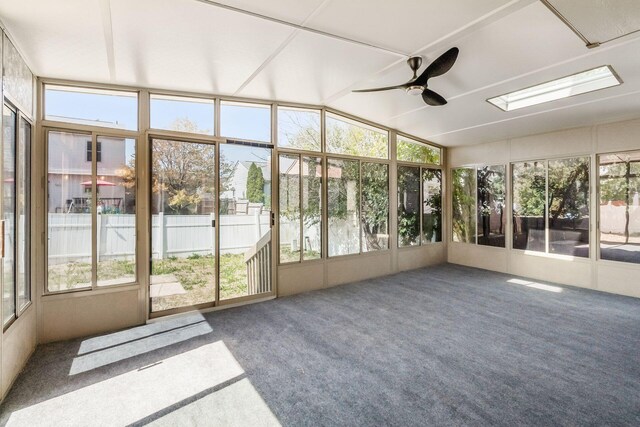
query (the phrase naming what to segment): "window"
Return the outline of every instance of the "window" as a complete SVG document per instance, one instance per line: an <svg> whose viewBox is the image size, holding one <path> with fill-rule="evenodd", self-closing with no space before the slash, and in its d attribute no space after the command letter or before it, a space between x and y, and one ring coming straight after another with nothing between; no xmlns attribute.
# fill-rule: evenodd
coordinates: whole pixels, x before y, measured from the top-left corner
<svg viewBox="0 0 640 427"><path fill-rule="evenodd" d="M4 225L4 256L2 260L3 288L2 298L3 310L3 325L7 326L31 302L30 263L30 202L29 198L30 174L31 124L21 114L17 109L5 104L3 108L3 131L2 146L3 160L2 165L3 191L2 206Z"/></svg>
<svg viewBox="0 0 640 427"><path fill-rule="evenodd" d="M256 141L267 142L271 142L271 106L269 105L244 103L240 102L222 101L221 104L220 119L221 135L224 137Z"/></svg>
<svg viewBox="0 0 640 427"><path fill-rule="evenodd" d="M201 134L210 135L214 135L214 99L180 97L152 94L150 97L150 128Z"/></svg>
<svg viewBox="0 0 640 427"><path fill-rule="evenodd" d="M421 244L433 243L442 241L442 171L439 169L432 169L422 168L422 192L423 196L422 203L422 227Z"/></svg>
<svg viewBox="0 0 640 427"><path fill-rule="evenodd" d="M366 252L384 249L388 249L389 229L388 219L389 205L389 190L388 167L386 164L362 162L361 167L362 194L361 197L361 225L362 251Z"/></svg>
<svg viewBox="0 0 640 427"><path fill-rule="evenodd" d="M302 156L302 171L303 175L302 188L302 204L303 240L302 244L304 249L303 254L303 260L318 259L322 257L322 169L322 158L311 156Z"/></svg>
<svg viewBox="0 0 640 427"><path fill-rule="evenodd" d="M92 141L87 141L86 144L86 161L91 163L93 158L92 153ZM102 146L101 141L97 142L96 153L96 160L97 162L101 162L102 154Z"/></svg>
<svg viewBox="0 0 640 427"><path fill-rule="evenodd" d="M513 213L513 239L512 244L514 249L543 252L545 251L546 181L546 165L544 161L534 161L512 164Z"/></svg>
<svg viewBox="0 0 640 427"><path fill-rule="evenodd" d="M543 252L580 257L589 257L589 157L582 157L556 160L517 163L512 165L513 183L513 248L531 251Z"/></svg>
<svg viewBox="0 0 640 427"><path fill-rule="evenodd" d="M30 230L31 212L30 190L31 186L31 133L32 131L31 124L21 116L17 152L17 188L16 209L17 225L16 229L17 237L17 246L16 250L17 256L16 266L17 276L18 311L22 310L31 300L31 276L30 274L31 262Z"/></svg>
<svg viewBox="0 0 640 427"><path fill-rule="evenodd" d="M354 160L328 159L327 175L328 185L328 214L329 256L333 256L360 253L360 233L359 229L360 203L359 161Z"/></svg>
<svg viewBox="0 0 640 427"><path fill-rule="evenodd" d="M607 260L634 263L640 263L640 151L600 155L599 160L599 210L600 240L600 259Z"/></svg>
<svg viewBox="0 0 640 427"><path fill-rule="evenodd" d="M589 168L589 157L583 157L549 161L548 170L548 218L549 240L549 252L559 254L581 257L589 257Z"/></svg>
<svg viewBox="0 0 640 427"><path fill-rule="evenodd" d="M86 125L106 127L134 131L138 130L138 93L130 92L63 86L45 85L44 106L45 120L64 122Z"/></svg>
<svg viewBox="0 0 640 427"><path fill-rule="evenodd" d="M136 237L136 190L135 139L120 137L105 137L76 132L50 131L47 136L48 148L48 194L47 201L48 247L47 288L49 292L57 292L129 283L136 281L135 245ZM96 152L91 162L86 162L86 143L88 138L96 146ZM101 163L97 164L97 152L101 152Z"/></svg>
<svg viewBox="0 0 640 427"><path fill-rule="evenodd" d="M321 151L320 111L289 107L278 107L277 119L278 123L278 146L281 148L293 148L311 151Z"/></svg>
<svg viewBox="0 0 640 427"><path fill-rule="evenodd" d="M442 221L442 205L441 195L442 189L441 170L437 169L423 168L411 166L398 166L398 246L402 247L422 245L441 241Z"/></svg>
<svg viewBox="0 0 640 427"><path fill-rule="evenodd" d="M16 140L17 128L16 124L17 116L16 111L4 104L3 113L3 134L2 145L3 159L2 166L3 188L2 208L4 225L4 239L3 276L3 325L8 324L16 315L16 273L15 269L16 229L15 225L16 189L15 181L16 175Z"/></svg>
<svg viewBox="0 0 640 427"><path fill-rule="evenodd" d="M322 159L314 156L300 156L296 154L280 154L279 161L279 185L280 263L295 262L302 260L317 259L321 258L322 249L321 226Z"/></svg>
<svg viewBox="0 0 640 427"><path fill-rule="evenodd" d="M326 127L326 151L332 153L364 157L388 159L388 132L333 114L327 112L325 121Z"/></svg>
<svg viewBox="0 0 640 427"><path fill-rule="evenodd" d="M506 204L505 166L500 165L496 166L485 166L477 169L477 244L482 245L500 247L505 247L505 233L506 223L505 210Z"/></svg>
<svg viewBox="0 0 640 427"><path fill-rule="evenodd" d="M107 286L135 282L136 278L135 264L136 246L136 184L135 139L116 137L97 137L97 146L96 161L101 163L97 165L96 188L96 218L97 276L97 286ZM100 160L101 146L104 146L104 161Z"/></svg>
<svg viewBox="0 0 640 427"><path fill-rule="evenodd" d="M398 246L400 247L420 245L420 167L398 166Z"/></svg>
<svg viewBox="0 0 640 427"><path fill-rule="evenodd" d="M300 195L300 158L296 155L291 155L281 154L279 157L279 215L280 259L281 263L300 261L301 241Z"/></svg>
<svg viewBox="0 0 640 427"><path fill-rule="evenodd" d="M460 168L452 170L452 187L453 191L452 198L452 222L453 242L475 243L476 231L476 173L475 169L469 168Z"/></svg>
<svg viewBox="0 0 640 427"><path fill-rule="evenodd" d="M441 165L441 149L398 135L397 140L397 157L398 161L402 161L418 163L432 164Z"/></svg>

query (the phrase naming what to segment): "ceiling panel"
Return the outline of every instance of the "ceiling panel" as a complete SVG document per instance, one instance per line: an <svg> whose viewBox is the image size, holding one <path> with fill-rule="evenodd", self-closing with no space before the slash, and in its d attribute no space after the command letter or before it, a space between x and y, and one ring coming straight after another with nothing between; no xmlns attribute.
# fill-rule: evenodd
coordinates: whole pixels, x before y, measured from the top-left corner
<svg viewBox="0 0 640 427"><path fill-rule="evenodd" d="M98 1L74 0L47 1L35 0L21 0L19 1L0 1L0 17L14 39L22 54L26 56L26 61L36 75L55 76L61 78L91 77L97 81L105 81L109 79L109 73L102 20Z"/></svg>
<svg viewBox="0 0 640 427"><path fill-rule="evenodd" d="M624 102L622 94L640 93L640 57L634 53L640 49L640 37L613 47L590 51L589 54L510 81L450 100L449 104L441 108L428 108L398 117L393 120L393 125L412 132L438 143L457 144L495 140L497 138L482 139L481 127L492 125L494 129L499 123L507 128L510 121L531 123L542 131L558 129L553 127L556 121L547 119L562 110L561 117L568 117L572 114L577 115L572 124L585 109L583 105L599 100L603 100L599 105L601 115L597 117L586 117L582 119L602 121L606 117L613 119L620 115L617 105ZM619 86L508 112L502 111L484 101L490 97L596 67L602 65L611 65L625 83ZM466 134L471 129L478 131L473 141L466 140L460 136ZM527 127L520 127L517 135L510 132L510 136L525 136ZM589 107L589 111L596 111L596 105Z"/></svg>
<svg viewBox="0 0 640 427"><path fill-rule="evenodd" d="M339 1L333 0L308 22L307 26L409 54L455 31L477 19L508 3L510 0L464 0L452 1L430 0L359 0Z"/></svg>
<svg viewBox="0 0 640 427"><path fill-rule="evenodd" d="M445 146L456 146L478 144L484 142L494 141L525 136L584 126L636 118L640 109L640 93L632 93L616 98L615 102L603 101L594 102L559 110L547 111L533 118L529 117L459 131L454 134L444 135L437 138ZM585 146L585 153L590 150L590 146ZM589 140L584 142L589 145Z"/></svg>
<svg viewBox="0 0 640 427"><path fill-rule="evenodd" d="M640 2L636 0L547 0L550 5L567 20L591 43L603 43L640 30Z"/></svg>
<svg viewBox="0 0 640 427"><path fill-rule="evenodd" d="M271 0L267 1L261 0L218 0L215 2L270 17L300 25L307 19L311 13L324 3L327 3L331 0Z"/></svg>
<svg viewBox="0 0 640 427"><path fill-rule="evenodd" d="M240 94L244 96L266 98L305 103L320 104L329 95L363 78L373 69L380 69L398 58L395 55L367 47L338 40L307 32L299 32L296 36L279 55L274 58Z"/></svg>
<svg viewBox="0 0 640 427"><path fill-rule="evenodd" d="M233 94L243 83L294 31L289 27L191 0L111 0L116 69L118 81L122 83L182 90L211 92Z"/></svg>

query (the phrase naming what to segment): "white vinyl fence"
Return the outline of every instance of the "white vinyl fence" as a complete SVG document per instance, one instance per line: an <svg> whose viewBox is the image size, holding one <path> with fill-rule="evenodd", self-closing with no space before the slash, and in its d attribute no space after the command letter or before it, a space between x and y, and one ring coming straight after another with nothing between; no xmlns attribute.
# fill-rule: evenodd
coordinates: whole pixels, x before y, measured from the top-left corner
<svg viewBox="0 0 640 427"><path fill-rule="evenodd" d="M621 235L624 234L626 221L625 216L626 206L601 205L600 210L600 228L601 232ZM629 206L629 232L631 235L640 233L640 206Z"/></svg>
<svg viewBox="0 0 640 427"><path fill-rule="evenodd" d="M203 255L214 254L214 232L220 232L221 253L243 254L269 231L270 212L259 215L221 215L219 226L214 229L212 225L213 215L152 215L152 255L154 259L162 259L173 256L184 257L194 254ZM49 263L54 264L72 261L90 262L91 254L91 214L79 214L49 213ZM122 214L114 215L98 215L98 258L103 260L114 259L132 259L135 253L135 216ZM357 221L330 221L330 253L335 254L357 252L359 227ZM600 228L603 233L623 234L625 227L625 206L602 205L601 207ZM320 247L320 230L316 226L308 231L312 242L294 242L300 225L281 222L281 244L289 244L296 248L305 243L315 249ZM629 230L631 234L640 233L640 206L630 206Z"/></svg>
<svg viewBox="0 0 640 427"><path fill-rule="evenodd" d="M259 215L220 215L220 224L215 228L211 227L215 215L168 215L160 214L152 216L152 255L154 259L162 259L173 256L180 257L187 257L194 254L203 255L215 254L214 233L220 232L221 253L243 253L254 245L269 229L270 212ZM81 214L49 213L49 242L48 251L50 264L65 263L70 261L91 262L91 214ZM126 214L108 215L97 215L98 222L97 226L98 260L119 259L132 259L135 254L135 216Z"/></svg>

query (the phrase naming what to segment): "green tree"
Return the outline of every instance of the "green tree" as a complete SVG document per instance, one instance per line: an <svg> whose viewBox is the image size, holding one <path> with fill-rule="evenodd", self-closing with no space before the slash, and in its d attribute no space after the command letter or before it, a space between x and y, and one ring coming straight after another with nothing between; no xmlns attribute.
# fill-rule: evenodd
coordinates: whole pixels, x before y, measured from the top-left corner
<svg viewBox="0 0 640 427"><path fill-rule="evenodd" d="M265 182L262 171L256 164L252 162L249 168L247 177L246 190L246 196L249 202L256 203L264 203L265 201L264 188Z"/></svg>
<svg viewBox="0 0 640 427"><path fill-rule="evenodd" d="M476 180L475 170L470 168L459 168L453 170L452 176L453 190L453 198L452 203L453 207L452 216L452 223L453 233L455 240L468 243L473 243L475 238L476 230L475 226L476 210L475 192Z"/></svg>
<svg viewBox="0 0 640 427"><path fill-rule="evenodd" d="M504 166L488 166L477 169L478 215L478 224L481 229L481 235L485 243L489 243L491 235L491 216L494 212L499 215L499 224L498 235L504 235L503 224L506 192L505 183L505 170Z"/></svg>
<svg viewBox="0 0 640 427"><path fill-rule="evenodd" d="M153 208L154 212L167 212L175 214L195 213L205 198L215 199L215 149L213 145L166 140L154 139L151 147ZM219 164L221 191L226 191L234 172L234 165L228 162L221 156ZM126 188L134 188L136 181L135 158L131 158L130 163L118 171ZM187 118L178 118L171 125L171 130L193 133L199 133L198 126Z"/></svg>

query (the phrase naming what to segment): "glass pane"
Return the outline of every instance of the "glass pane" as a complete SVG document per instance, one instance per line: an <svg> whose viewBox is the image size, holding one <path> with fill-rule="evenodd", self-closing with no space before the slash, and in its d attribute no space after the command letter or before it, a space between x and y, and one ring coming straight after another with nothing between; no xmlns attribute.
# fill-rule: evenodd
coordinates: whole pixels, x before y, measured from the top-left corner
<svg viewBox="0 0 640 427"><path fill-rule="evenodd" d="M513 248L532 251L545 252L545 198L546 174L544 162L525 162L513 164L512 168L513 208Z"/></svg>
<svg viewBox="0 0 640 427"><path fill-rule="evenodd" d="M359 162L355 160L327 159L328 178L328 255L333 256L360 253L359 224L360 197L359 174Z"/></svg>
<svg viewBox="0 0 640 427"><path fill-rule="evenodd" d="M150 120L151 128L177 131L210 135L214 135L214 102L212 99L190 98L159 95L150 95Z"/></svg>
<svg viewBox="0 0 640 427"><path fill-rule="evenodd" d="M55 121L130 130L138 130L138 95L134 92L115 91L63 86L45 85L45 119Z"/></svg>
<svg viewBox="0 0 640 427"><path fill-rule="evenodd" d="M321 147L320 136L320 112L317 110L313 110L285 107L278 107L278 112L277 116L278 124L278 147L295 148L312 151L320 151Z"/></svg>
<svg viewBox="0 0 640 427"><path fill-rule="evenodd" d="M303 156L303 191L302 195L304 248L303 257L304 260L317 259L321 258L322 250L322 158L318 157L311 157Z"/></svg>
<svg viewBox="0 0 640 427"><path fill-rule="evenodd" d="M48 135L48 285L48 290L52 292L91 287L92 275L91 195L92 173L91 161L87 161L87 143L91 144L91 135L77 133L50 131Z"/></svg>
<svg viewBox="0 0 640 427"><path fill-rule="evenodd" d="M422 176L423 203L422 218L422 244L424 244L442 241L442 171L438 169L422 169Z"/></svg>
<svg viewBox="0 0 640 427"><path fill-rule="evenodd" d="M19 309L21 309L31 300L30 261L30 218L31 212L30 205L30 179L31 165L30 160L31 138L31 125L25 120L21 118L20 125L18 152L17 209L17 218L18 222L17 227L17 284Z"/></svg>
<svg viewBox="0 0 640 427"><path fill-rule="evenodd" d="M374 128L358 122L329 113L326 113L326 148L327 152L332 153L388 159L388 132Z"/></svg>
<svg viewBox="0 0 640 427"><path fill-rule="evenodd" d="M599 204L600 212L600 259L634 263L640 263L640 151L619 153L601 156L599 160L600 198Z"/></svg>
<svg viewBox="0 0 640 427"><path fill-rule="evenodd" d="M478 229L477 244L498 247L505 247L505 230L506 226L505 207L506 199L505 166L499 165L497 166L486 166L478 169L477 174L477 197Z"/></svg>
<svg viewBox="0 0 640 427"><path fill-rule="evenodd" d="M397 157L398 161L404 161L420 163L440 164L441 158L440 149L429 145L400 136L397 137Z"/></svg>
<svg viewBox="0 0 640 427"><path fill-rule="evenodd" d="M548 200L549 252L580 257L589 257L589 168L589 157L549 161L548 172Z"/></svg>
<svg viewBox="0 0 640 427"><path fill-rule="evenodd" d="M362 162L362 206L361 210L362 246L363 252L385 249L389 247L389 192L388 165L375 163L370 163Z"/></svg>
<svg viewBox="0 0 640 427"><path fill-rule="evenodd" d="M453 192L452 197L452 206L453 208L452 217L453 242L475 243L476 229L476 174L474 169L466 168L459 168L452 171L452 188Z"/></svg>
<svg viewBox="0 0 640 427"><path fill-rule="evenodd" d="M301 261L300 255L301 241L300 236L301 232L300 205L300 161L299 156L281 154L279 157L279 220L280 230L279 241L280 263Z"/></svg>
<svg viewBox="0 0 640 427"><path fill-rule="evenodd" d="M398 166L398 246L402 247L419 245L420 240L420 168L416 167Z"/></svg>
<svg viewBox="0 0 640 427"><path fill-rule="evenodd" d="M221 104L220 119L221 135L225 137L266 142L271 142L271 105L252 104L236 102L222 101Z"/></svg>
<svg viewBox="0 0 640 427"><path fill-rule="evenodd" d="M271 292L271 164L271 149L237 145L225 144L220 147L221 178L220 187L221 194L220 217L220 300Z"/></svg>
<svg viewBox="0 0 640 427"><path fill-rule="evenodd" d="M151 201L152 227L151 231L152 253L150 286L151 310L158 311L215 301L215 271L216 265L215 252L215 186L215 145L153 139L151 146Z"/></svg>
<svg viewBox="0 0 640 427"><path fill-rule="evenodd" d="M96 221L97 239L97 286L104 286L135 282L136 278L136 189L135 140L115 137L98 137L101 155L97 165L97 179L96 184L97 196Z"/></svg>
<svg viewBox="0 0 640 427"><path fill-rule="evenodd" d="M15 174L16 152L16 113L5 105L3 111L3 138L2 142L3 148L2 170L3 184L3 195L2 206L4 225L4 234L3 283L3 323L10 321L15 315L15 247L15 218L16 196Z"/></svg>

